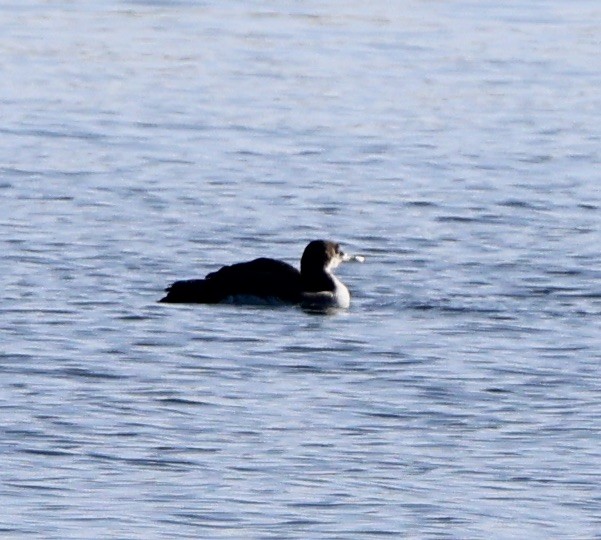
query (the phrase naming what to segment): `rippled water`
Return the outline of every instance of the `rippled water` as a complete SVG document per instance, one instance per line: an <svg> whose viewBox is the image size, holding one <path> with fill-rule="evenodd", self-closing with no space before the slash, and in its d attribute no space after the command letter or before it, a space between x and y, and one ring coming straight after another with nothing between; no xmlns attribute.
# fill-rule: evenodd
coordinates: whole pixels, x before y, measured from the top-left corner
<svg viewBox="0 0 601 540"><path fill-rule="evenodd" d="M601 257L600 252L601 12L596 1L502 2L256 2L172 1L50 2L28 0L3 7L0 18L1 110L0 184L2 257L0 443L0 531L3 537L86 538L492 538L601 538ZM331 237L368 260L338 270L354 296L350 311L332 317L312 316L293 308L170 306L155 303L170 280L203 275L221 265L266 254L296 263L307 240Z"/></svg>

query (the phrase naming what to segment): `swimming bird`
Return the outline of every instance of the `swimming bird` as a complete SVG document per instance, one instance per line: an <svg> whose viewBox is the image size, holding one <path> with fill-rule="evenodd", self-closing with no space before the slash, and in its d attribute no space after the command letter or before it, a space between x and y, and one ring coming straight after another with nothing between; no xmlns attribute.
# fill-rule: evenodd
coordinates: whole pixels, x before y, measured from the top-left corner
<svg viewBox="0 0 601 540"><path fill-rule="evenodd" d="M166 289L167 295L159 302L170 303L234 303L239 304L260 303L300 304L307 308L348 308L350 304L350 294L347 288L332 272L341 262L354 259L362 262L363 256L349 256L342 251L338 243L324 240L313 240L306 246L301 259L300 272L288 263L282 261L264 257L223 267L201 279L176 281Z"/></svg>

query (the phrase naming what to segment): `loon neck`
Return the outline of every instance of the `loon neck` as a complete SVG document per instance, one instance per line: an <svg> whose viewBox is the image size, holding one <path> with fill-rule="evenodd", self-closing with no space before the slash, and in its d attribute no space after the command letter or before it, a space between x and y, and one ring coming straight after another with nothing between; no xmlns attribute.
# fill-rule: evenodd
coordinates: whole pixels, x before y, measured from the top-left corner
<svg viewBox="0 0 601 540"><path fill-rule="evenodd" d="M309 271L304 267L301 274L303 289L308 292L334 291L336 288L336 281L334 276L328 271L325 268L313 269Z"/></svg>

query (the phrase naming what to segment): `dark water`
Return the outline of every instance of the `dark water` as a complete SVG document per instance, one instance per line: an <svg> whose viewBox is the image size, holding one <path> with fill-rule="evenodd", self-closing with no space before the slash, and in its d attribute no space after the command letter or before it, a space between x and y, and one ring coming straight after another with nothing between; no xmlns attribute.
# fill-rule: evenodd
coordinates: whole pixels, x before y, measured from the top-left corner
<svg viewBox="0 0 601 540"><path fill-rule="evenodd" d="M206 2L178 1L46 2L29 0L4 6L0 15L1 115L0 176L2 301L0 307L0 536L8 538L601 538L601 257L600 252L601 12L596 1L502 2ZM339 270L354 296L349 312L329 317L310 316L297 309L167 306L156 303L165 285L176 278L200 276L223 264L267 254L296 262L307 240L332 237L368 260Z"/></svg>

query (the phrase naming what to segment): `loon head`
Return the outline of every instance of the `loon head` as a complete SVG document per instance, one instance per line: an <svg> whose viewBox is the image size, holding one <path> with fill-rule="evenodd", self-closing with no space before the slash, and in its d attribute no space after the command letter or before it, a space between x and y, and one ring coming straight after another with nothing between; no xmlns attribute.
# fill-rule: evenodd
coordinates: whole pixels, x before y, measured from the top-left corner
<svg viewBox="0 0 601 540"><path fill-rule="evenodd" d="M304 275L320 272L329 272L337 267L340 263L350 259L341 249L339 244L331 241L319 240L314 240L308 244L303 253L301 260L301 274Z"/></svg>

